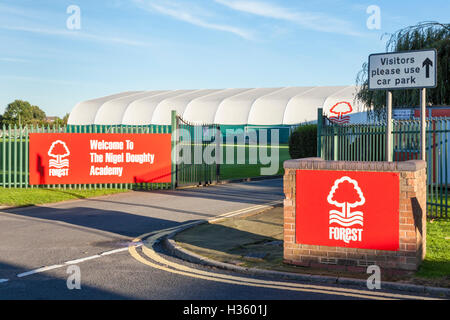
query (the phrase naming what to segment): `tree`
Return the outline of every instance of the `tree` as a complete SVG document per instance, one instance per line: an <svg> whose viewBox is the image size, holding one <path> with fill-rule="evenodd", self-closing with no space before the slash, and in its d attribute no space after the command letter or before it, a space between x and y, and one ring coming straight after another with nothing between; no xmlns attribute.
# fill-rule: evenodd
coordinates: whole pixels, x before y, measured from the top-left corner
<svg viewBox="0 0 450 320"><path fill-rule="evenodd" d="M46 113L37 106L31 106L32 119L41 121L46 119Z"/></svg>
<svg viewBox="0 0 450 320"><path fill-rule="evenodd" d="M423 22L414 26L410 26L402 29L391 35L386 43L386 52L404 51L436 48L437 52L437 58L438 62L437 69L437 88L427 90L427 95L426 100L429 105L450 105L450 24L443 24L436 22ZM357 76L356 83L360 88L356 96L376 118L385 118L386 91L369 91L368 86L368 64L364 63L361 70ZM396 90L393 95L393 105L399 107L411 107L420 105L419 90Z"/></svg>
<svg viewBox="0 0 450 320"><path fill-rule="evenodd" d="M58 117L55 120L53 124L55 126L62 127L66 125L67 125L68 120L70 113L66 113L66 114L62 119Z"/></svg>
<svg viewBox="0 0 450 320"><path fill-rule="evenodd" d="M37 106L32 106L29 102L21 100L16 100L8 105L2 117L2 123L6 125L33 124L45 121L46 117L45 112Z"/></svg>

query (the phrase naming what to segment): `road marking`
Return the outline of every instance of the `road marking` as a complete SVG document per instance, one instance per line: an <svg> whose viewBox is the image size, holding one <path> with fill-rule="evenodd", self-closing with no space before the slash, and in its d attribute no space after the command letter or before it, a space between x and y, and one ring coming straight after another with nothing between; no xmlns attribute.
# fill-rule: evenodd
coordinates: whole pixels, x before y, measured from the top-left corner
<svg viewBox="0 0 450 320"><path fill-rule="evenodd" d="M150 260L143 257L138 253L135 247L129 247L129 254L138 261L151 267L168 272L185 276L195 278L211 281L256 287L261 287L293 291L311 292L332 295L340 295L368 299L413 299L436 300L431 298L416 296L372 291L313 285L308 285L296 283L262 280L244 277L240 277L229 275L205 271L192 268L166 260L159 255L153 250L153 246L159 239L184 226L183 225L160 231L157 233L147 233L133 240L140 243L145 239L147 239L142 247L142 251ZM246 211L244 208L236 211L221 215L221 217L233 216ZM217 219L210 219L210 222Z"/></svg>
<svg viewBox="0 0 450 320"><path fill-rule="evenodd" d="M0 283L4 283L9 281L9 279L0 279Z"/></svg>
<svg viewBox="0 0 450 320"><path fill-rule="evenodd" d="M127 251L130 248L127 247L104 252L103 253L88 257L86 257L74 260L67 261L61 264L54 265L42 267L29 271L18 274L17 273L17 277L21 278L26 277L31 275L48 271L64 267L69 265L78 264L87 261L99 258L113 254ZM142 245L142 244L137 243L134 247L138 247Z"/></svg>
<svg viewBox="0 0 450 320"><path fill-rule="evenodd" d="M68 261L63 264L67 265L76 264L81 263L85 261L96 259L101 257L101 255L96 255L88 257L87 257L74 260Z"/></svg>
<svg viewBox="0 0 450 320"><path fill-rule="evenodd" d="M211 281L223 283L254 287L258 287L274 289L294 291L303 292L313 293L341 295L349 297L354 297L370 299L385 300L393 300L388 298L368 296L360 294L355 294L343 292L333 292L326 290L321 290L309 288L303 288L299 285L296 287L282 286L278 285L274 285L263 283L255 283L248 281L243 282L224 278L216 277L217 274L211 273L210 272L211 276L207 276L200 274L194 271L190 272L186 272L178 270L171 269L167 267L156 264L146 259L139 255L134 247L130 247L129 251L132 257L138 261L153 268L165 271L170 273L177 274L188 277Z"/></svg>
<svg viewBox="0 0 450 320"><path fill-rule="evenodd" d="M264 209L272 207L283 202L283 200L275 200L277 201L272 201L265 204L252 206L252 207L245 208L238 210L222 214L215 217L207 220L207 221L212 222L225 218L227 218L238 215L262 209Z"/></svg>
<svg viewBox="0 0 450 320"><path fill-rule="evenodd" d="M47 266L39 268L29 271L18 274L17 277L21 278L24 277L38 273L39 273L55 269L63 267L65 265L54 265L52 266Z"/></svg>
<svg viewBox="0 0 450 320"><path fill-rule="evenodd" d="M46 266L35 269L18 274L17 275L18 278L21 278L40 273L64 267L68 265L78 264L87 261L122 252L128 251L131 246L138 247L143 245L138 241L133 241L134 244L124 248L116 249L108 251L102 253L87 257L67 261L61 264ZM278 203L281 203L281 199L280 201L273 201L266 204L261 205L257 205L227 213L218 216L204 221L213 222L220 219L261 209L267 208ZM180 228L185 227L196 224L201 223L202 220L187 223L173 227L161 230L153 231L148 233L142 236L148 236L162 232L167 232L169 233ZM2 281L4 282L9 281L5 279L6 281Z"/></svg>
<svg viewBox="0 0 450 320"><path fill-rule="evenodd" d="M151 239L152 246L148 247L144 245L142 248L143 253L155 261L161 264L181 270L189 272L195 272L199 274L209 275L212 273L204 271L191 268L184 265L178 264L167 260L162 257L155 252L152 248L156 238L154 235ZM334 287L302 284L301 286L304 287L318 289L325 289L335 291L339 291L357 293L363 293L368 295L385 296L386 294L382 292L364 290L356 289L338 288ZM268 283L285 286L291 287L292 286L297 287L300 285L298 283L294 283L275 281L271 281L261 280L244 277L239 277L214 273L216 277L230 278L241 281L260 283ZM415 296L397 294L389 294L390 297L399 298L405 298L409 299L418 298Z"/></svg>
<svg viewBox="0 0 450 320"><path fill-rule="evenodd" d="M128 247L124 248L122 248L109 251L101 253L100 256L105 256L117 253L123 252L128 250Z"/></svg>

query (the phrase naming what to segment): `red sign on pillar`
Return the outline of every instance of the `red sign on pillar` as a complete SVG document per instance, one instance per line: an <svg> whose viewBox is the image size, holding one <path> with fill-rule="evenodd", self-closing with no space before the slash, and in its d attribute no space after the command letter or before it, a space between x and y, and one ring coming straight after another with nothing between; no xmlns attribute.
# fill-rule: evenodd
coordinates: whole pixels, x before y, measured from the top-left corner
<svg viewBox="0 0 450 320"><path fill-rule="evenodd" d="M399 174L390 172L319 171L309 170L298 170L296 176L296 239L297 243L313 245L396 251L399 249Z"/></svg>
<svg viewBox="0 0 450 320"><path fill-rule="evenodd" d="M66 133L31 133L30 137L29 160L30 184L34 185L45 184L90 184L113 183L171 183L171 134L116 134Z"/></svg>

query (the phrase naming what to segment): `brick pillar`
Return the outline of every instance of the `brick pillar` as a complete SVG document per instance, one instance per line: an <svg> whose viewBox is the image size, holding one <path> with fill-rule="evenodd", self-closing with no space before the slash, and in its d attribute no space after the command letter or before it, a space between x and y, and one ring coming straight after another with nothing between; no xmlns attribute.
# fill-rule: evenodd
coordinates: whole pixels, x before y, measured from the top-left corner
<svg viewBox="0 0 450 320"><path fill-rule="evenodd" d="M284 179L284 263L306 266L348 270L346 271L360 271L373 264L385 269L416 270L426 255L426 161L388 162L360 162L326 161L319 158L306 158L308 159L289 160L284 163L285 172ZM394 251L352 248L339 246L335 247L297 243L296 238L296 178L297 170L357 171L388 172L394 172L399 174L399 247L398 251ZM300 183L308 184L308 180Z"/></svg>

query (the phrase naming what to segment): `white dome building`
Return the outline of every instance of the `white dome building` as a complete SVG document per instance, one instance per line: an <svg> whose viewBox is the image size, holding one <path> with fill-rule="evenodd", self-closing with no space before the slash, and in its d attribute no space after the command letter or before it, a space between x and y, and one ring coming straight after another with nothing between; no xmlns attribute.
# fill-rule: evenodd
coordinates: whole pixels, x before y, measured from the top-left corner
<svg viewBox="0 0 450 320"><path fill-rule="evenodd" d="M191 90L156 91L131 91L81 102L74 107L68 119L68 125L81 126L89 125L102 126L120 125L129 126L147 126L151 125L166 126L171 124L171 111L175 110L186 121L196 124L218 124L224 134L231 133L236 130L280 129L280 143L287 143L291 127L304 123L317 121L317 109L322 107L325 115L336 116L331 109L338 103L343 102L350 106L350 112L344 116L352 122L366 122L367 118L362 105L355 98L357 87L353 86L333 86L331 87L294 87L272 88L234 89L225 89L215 90L211 89Z"/></svg>
<svg viewBox="0 0 450 320"><path fill-rule="evenodd" d="M131 91L86 101L78 103L73 109L68 120L68 125L171 125L171 110L175 110L184 119L193 123L210 123L235 126L289 126L317 120L317 108L323 108L325 114L330 114L330 110L337 102L348 102L353 106L351 114L362 113L363 107L355 100L356 86L334 86L332 87L294 87L276 88L204 90L146 91Z"/></svg>

